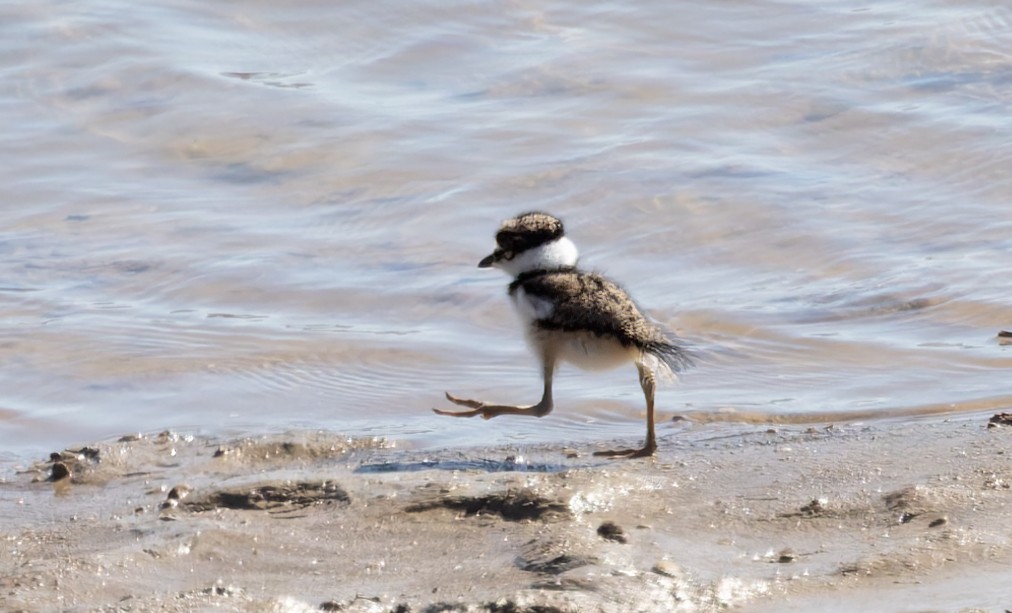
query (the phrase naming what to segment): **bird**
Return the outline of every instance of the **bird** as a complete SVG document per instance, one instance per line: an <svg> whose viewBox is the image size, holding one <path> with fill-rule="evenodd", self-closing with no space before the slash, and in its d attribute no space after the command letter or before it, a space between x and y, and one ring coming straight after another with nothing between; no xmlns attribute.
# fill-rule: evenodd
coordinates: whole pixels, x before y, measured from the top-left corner
<svg viewBox="0 0 1012 613"><path fill-rule="evenodd" d="M646 436L642 447L594 452L596 456L616 458L639 458L653 456L657 449L654 421L654 399L658 375L671 376L692 364L691 352L667 330L647 317L623 288L599 273L581 270L578 266L579 255L575 244L566 236L563 221L545 212L530 211L503 221L495 237L496 248L478 263L478 268L498 268L510 276L508 295L523 325L527 344L540 362L543 379L542 397L536 404L524 406L497 404L445 394L449 401L468 410L432 409L439 415L458 417L482 416L485 420L504 415L547 416L554 408L552 388L553 377L559 364L565 362L587 370L603 370L630 363L635 364L646 404Z"/></svg>

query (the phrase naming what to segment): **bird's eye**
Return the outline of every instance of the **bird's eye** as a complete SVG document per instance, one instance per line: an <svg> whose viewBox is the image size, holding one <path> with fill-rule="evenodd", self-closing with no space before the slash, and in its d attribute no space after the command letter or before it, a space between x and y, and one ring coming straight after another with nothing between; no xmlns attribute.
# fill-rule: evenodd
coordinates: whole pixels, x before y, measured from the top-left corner
<svg viewBox="0 0 1012 613"><path fill-rule="evenodd" d="M518 239L517 235L511 232L502 231L497 234L496 239L497 244L505 250L510 251L514 249Z"/></svg>

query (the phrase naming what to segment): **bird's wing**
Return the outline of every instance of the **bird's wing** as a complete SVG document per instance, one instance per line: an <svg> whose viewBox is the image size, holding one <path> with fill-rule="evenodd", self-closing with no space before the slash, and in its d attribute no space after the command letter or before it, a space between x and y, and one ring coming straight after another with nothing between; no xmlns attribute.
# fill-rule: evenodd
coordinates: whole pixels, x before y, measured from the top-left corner
<svg viewBox="0 0 1012 613"><path fill-rule="evenodd" d="M521 286L528 296L551 301L553 307L549 313L535 321L541 328L571 331L586 331L601 335L613 336L625 345L642 345L663 335L659 328L648 320L626 292L620 286L599 274L574 271L565 271L538 276L526 281Z"/></svg>

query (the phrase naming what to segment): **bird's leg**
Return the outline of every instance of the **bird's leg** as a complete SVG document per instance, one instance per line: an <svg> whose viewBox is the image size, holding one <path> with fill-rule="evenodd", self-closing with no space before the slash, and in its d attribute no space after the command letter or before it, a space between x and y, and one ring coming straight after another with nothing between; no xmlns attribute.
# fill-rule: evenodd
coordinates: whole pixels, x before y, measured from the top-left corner
<svg viewBox="0 0 1012 613"><path fill-rule="evenodd" d="M653 455L657 448L654 424L654 397L656 386L656 381L653 371L644 364L637 362L640 384L645 396L647 412L646 419L647 428L644 446L639 449L614 450L595 452L594 456L633 458L648 457Z"/></svg>
<svg viewBox="0 0 1012 613"><path fill-rule="evenodd" d="M437 409L432 409L436 414L457 417L469 417L480 416L486 419L508 414L517 415L528 415L538 417L542 417L550 413L553 408L552 389L552 380L556 362L555 357L547 352L542 355L543 380L544 385L542 398L537 404L528 406L500 405L492 404L477 400L458 398L447 392L446 396L448 400L454 403L472 409L465 411L449 411Z"/></svg>

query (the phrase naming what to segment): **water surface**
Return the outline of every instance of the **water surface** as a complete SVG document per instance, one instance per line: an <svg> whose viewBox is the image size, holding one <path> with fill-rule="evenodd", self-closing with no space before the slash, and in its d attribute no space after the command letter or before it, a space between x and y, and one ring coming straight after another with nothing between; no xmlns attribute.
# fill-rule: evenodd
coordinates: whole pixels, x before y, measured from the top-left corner
<svg viewBox="0 0 1012 613"><path fill-rule="evenodd" d="M220 434L306 428L394 438L414 446L634 439L642 435L642 400L632 367L600 375L565 368L557 379L557 411L545 419L449 420L430 413L446 391L504 402L534 402L540 391L538 369L525 350L499 272L476 269L501 219L534 208L562 216L587 265L622 282L653 316L699 347L705 358L676 385L659 392L660 420L679 414L736 419L914 418L935 413L985 411L1012 406L1012 353L994 335L1011 324L1009 263L1012 259L1012 10L993 2L732 1L711 3L439 2L153 2L39 0L0 7L0 110L5 198L0 214L0 438L8 459L126 433L173 429ZM662 441L683 426L662 423Z"/></svg>

